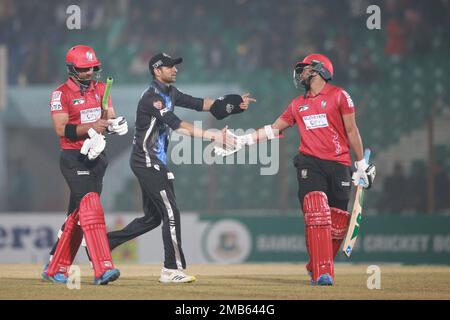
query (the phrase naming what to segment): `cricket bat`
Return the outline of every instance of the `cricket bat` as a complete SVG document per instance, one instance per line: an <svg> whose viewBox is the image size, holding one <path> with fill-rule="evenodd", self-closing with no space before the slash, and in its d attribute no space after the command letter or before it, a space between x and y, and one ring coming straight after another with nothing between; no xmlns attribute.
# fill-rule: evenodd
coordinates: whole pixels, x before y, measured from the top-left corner
<svg viewBox="0 0 450 320"><path fill-rule="evenodd" d="M111 88L113 83L113 79L112 77L108 77L106 81L106 85L104 93L102 99L102 114L101 118L104 119L108 118L107 117L108 105L108 100L110 93Z"/></svg>
<svg viewBox="0 0 450 320"><path fill-rule="evenodd" d="M362 210L364 198L364 189L362 185L361 180L356 189L356 193L354 201L353 206L350 223L347 232L343 246L343 251L345 255L349 258L351 254L357 239L360 227L361 222ZM364 158L368 164L371 153L371 149L365 149L364 154Z"/></svg>

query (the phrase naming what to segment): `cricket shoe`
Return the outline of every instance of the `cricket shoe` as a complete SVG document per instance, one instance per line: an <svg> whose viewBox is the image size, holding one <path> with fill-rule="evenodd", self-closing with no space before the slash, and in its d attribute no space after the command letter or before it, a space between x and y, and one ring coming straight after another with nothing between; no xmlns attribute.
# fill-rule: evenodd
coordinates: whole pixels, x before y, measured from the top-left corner
<svg viewBox="0 0 450 320"><path fill-rule="evenodd" d="M332 286L333 284L333 278L327 273L320 275L316 282L315 281L311 280L311 285L326 286Z"/></svg>
<svg viewBox="0 0 450 320"><path fill-rule="evenodd" d="M99 277L94 279L94 285L106 285L110 282L112 282L118 279L120 275L120 271L118 269L114 268L109 270L104 273Z"/></svg>
<svg viewBox="0 0 450 320"><path fill-rule="evenodd" d="M171 269L163 268L160 275L159 282L164 283L190 283L196 281L196 279L194 276L186 275L182 270L176 269Z"/></svg>
<svg viewBox="0 0 450 320"><path fill-rule="evenodd" d="M42 279L46 281L57 283L67 283L68 279L68 277L66 274L62 273L56 273L55 275L51 276L47 274L48 266L49 264L47 263L44 267L44 269L41 275Z"/></svg>

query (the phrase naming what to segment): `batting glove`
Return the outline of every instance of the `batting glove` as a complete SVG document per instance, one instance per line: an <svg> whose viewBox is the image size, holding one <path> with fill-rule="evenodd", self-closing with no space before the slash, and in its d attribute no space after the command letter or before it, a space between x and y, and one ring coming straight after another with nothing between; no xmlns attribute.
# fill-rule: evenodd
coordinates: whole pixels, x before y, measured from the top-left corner
<svg viewBox="0 0 450 320"><path fill-rule="evenodd" d="M361 185L366 189L370 189L373 183L376 173L376 169L375 165L371 164L368 164L365 159L361 159L363 160L357 161L355 163L356 171L354 172L352 176L352 180L355 186Z"/></svg>
<svg viewBox="0 0 450 320"><path fill-rule="evenodd" d="M128 127L127 120L122 116L121 116L114 119L109 119L108 121L109 125L107 129L108 133L111 134L125 135L128 131Z"/></svg>
<svg viewBox="0 0 450 320"><path fill-rule="evenodd" d="M106 145L105 137L101 134L97 133L94 129L90 128L88 131L88 134L90 138L87 138L84 142L82 147L80 151L81 154L86 155L87 155L89 160L93 160L97 158L104 150Z"/></svg>

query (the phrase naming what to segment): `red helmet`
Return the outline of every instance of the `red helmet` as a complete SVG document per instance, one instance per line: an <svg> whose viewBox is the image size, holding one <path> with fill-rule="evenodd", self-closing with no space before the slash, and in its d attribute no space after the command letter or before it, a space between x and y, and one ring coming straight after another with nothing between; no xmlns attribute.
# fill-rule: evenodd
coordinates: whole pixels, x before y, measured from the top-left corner
<svg viewBox="0 0 450 320"><path fill-rule="evenodd" d="M68 66L72 66L76 68L85 68L94 67L94 70L99 69L101 62L98 60L94 51L91 47L84 45L76 45L68 50L66 57L66 62Z"/></svg>
<svg viewBox="0 0 450 320"><path fill-rule="evenodd" d="M325 55L319 54L311 54L307 56L301 61L297 62L294 73L300 75L302 71L305 66L310 65L313 67L313 71L317 72L321 75L324 80L328 81L332 79L334 72L333 66L331 62Z"/></svg>

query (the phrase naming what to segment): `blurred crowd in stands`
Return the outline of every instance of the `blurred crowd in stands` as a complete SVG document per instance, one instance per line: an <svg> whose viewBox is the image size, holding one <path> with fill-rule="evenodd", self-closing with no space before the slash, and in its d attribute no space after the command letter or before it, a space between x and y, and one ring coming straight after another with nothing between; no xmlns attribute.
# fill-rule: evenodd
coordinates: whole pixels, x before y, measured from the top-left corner
<svg viewBox="0 0 450 320"><path fill-rule="evenodd" d="M381 196L376 207L380 213L389 214L413 214L418 212L425 213L430 209L433 212L445 212L449 213L450 207L450 202L448 198L448 192L450 189L450 177L448 173L441 164L435 164L433 169L429 170L426 164L422 161L414 161L409 173L406 172L401 162L396 163L392 174L384 179ZM431 208L427 208L429 204L428 200L429 196L428 190L431 170L434 176L433 181L433 186L434 194Z"/></svg>
<svg viewBox="0 0 450 320"><path fill-rule="evenodd" d="M200 79L207 81L223 71L242 72L263 69L282 71L290 69L294 61L311 52L327 52L334 61L340 80L346 82L348 74L347 68L355 54L359 56L357 67L363 81L377 76L376 64L371 60L371 51L366 46L358 46L356 41L357 31L366 27L366 8L373 3L381 7L381 30L384 40L383 49L387 57L402 58L412 54L426 54L432 48L433 34L450 29L450 3L445 0L435 0L431 6L428 1L414 0L397 0L377 1L357 0L336 1L290 0L276 1L238 0L222 1L200 0L173 1L161 0L144 1L130 0L100 0L96 1L48 0L43 1L25 0L0 0L0 44L8 44L10 61L9 80L11 84L57 83L65 66L61 60L65 51L77 41L82 41L81 32L103 54L102 59L122 74L126 74L128 82L140 82L147 76L147 64L150 56L163 49L174 54L188 56L196 61L188 61L197 72L204 73ZM77 4L81 9L81 30L68 30L66 26L67 6Z"/></svg>

